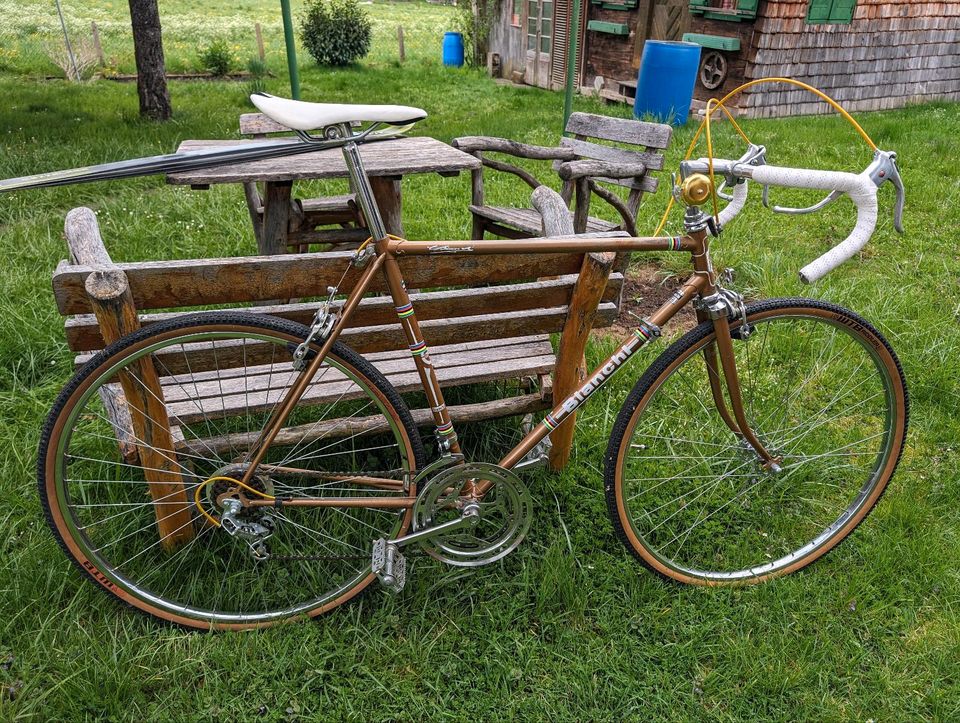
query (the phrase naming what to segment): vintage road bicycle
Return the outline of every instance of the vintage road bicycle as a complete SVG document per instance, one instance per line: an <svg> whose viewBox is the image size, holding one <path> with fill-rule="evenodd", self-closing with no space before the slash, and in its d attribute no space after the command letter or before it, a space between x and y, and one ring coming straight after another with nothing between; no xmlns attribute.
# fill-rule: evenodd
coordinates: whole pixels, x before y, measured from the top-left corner
<svg viewBox="0 0 960 723"><path fill-rule="evenodd" d="M373 239L351 258L362 275L352 292L334 309L335 286L309 326L253 313L202 312L157 323L116 341L85 365L61 392L43 429L38 465L40 494L50 526L68 555L99 588L142 611L191 628L235 629L318 615L353 598L376 580L396 591L406 582L406 551L415 546L446 564L469 567L491 564L515 549L530 527L535 504L517 472L543 458L544 439L637 355L684 306L693 305L699 324L668 346L641 375L616 418L605 455L603 485L613 529L632 554L649 569L675 581L710 585L758 582L799 570L826 554L853 531L876 504L897 468L908 425L908 394L899 361L883 335L857 314L833 304L799 297L746 302L712 266L710 243L746 204L748 183L826 190L831 195L805 213L845 194L857 205L857 225L849 237L800 272L810 283L862 249L877 223L877 188L888 179L897 189L896 225L899 229L903 190L893 153L877 150L871 165L859 174L779 167L766 164L764 147L753 145L737 160L705 159L684 161L673 195L686 206L683 237L584 237L529 240L416 242L387 235L357 149L391 126L410 124L427 116L416 108L311 104L259 95L252 98L264 113L301 135L283 154L318 148L341 148ZM568 397L557 404L497 465L464 459L398 261L414 255L603 252L680 252L691 258L691 276ZM405 401L374 366L337 340L372 281L383 274L432 413L439 455L431 462ZM131 383L147 389L147 373L167 377L166 394L130 411L145 425L175 424L179 441L157 446L137 438L138 457L121 454L103 391ZM107 177L95 168L20 181L20 187ZM723 177L728 203L716 218L701 209L714 191L707 172ZM184 162L181 155L141 163L155 173ZM112 165L111 178L129 174L131 161ZM171 533L158 536L158 520L175 523ZM228 397L241 412L221 413Z"/></svg>

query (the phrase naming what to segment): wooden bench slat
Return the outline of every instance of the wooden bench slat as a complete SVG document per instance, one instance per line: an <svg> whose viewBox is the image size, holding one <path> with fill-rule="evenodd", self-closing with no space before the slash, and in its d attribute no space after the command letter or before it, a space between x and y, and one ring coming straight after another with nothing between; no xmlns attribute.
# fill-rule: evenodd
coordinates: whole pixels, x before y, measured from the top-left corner
<svg viewBox="0 0 960 723"><path fill-rule="evenodd" d="M297 297L325 296L327 287L338 283L353 254L349 250L301 254L286 254L270 256L127 263L117 265L127 276L135 304L139 310L187 307ZM410 289L528 280L541 277L578 273L583 254L551 254L482 255L467 257L441 256L408 256L399 261L403 274ZM53 280L54 294L60 313L64 315L88 313L90 309L83 282L93 269L86 266L59 266ZM358 280L362 270L351 268L339 288L347 294ZM386 291L386 285L382 275L376 275L369 289L372 293Z"/></svg>
<svg viewBox="0 0 960 723"><path fill-rule="evenodd" d="M499 223L505 223L530 233L540 233L541 217L537 210L531 209L511 207L479 206L470 205L469 209L472 213ZM591 217L587 221L586 232L591 233L613 230L618 224Z"/></svg>
<svg viewBox="0 0 960 723"><path fill-rule="evenodd" d="M169 403L191 398L203 398L219 395L218 384L238 379L246 380L245 388L253 392L270 387L284 390L296 375L289 363L277 363L171 375L164 378L163 383L169 387L164 399ZM552 347L547 336L534 336L524 344L480 345L464 350L461 345L450 345L431 350L430 356L435 369L450 368L481 364L493 353L500 360L513 360L552 354ZM409 351L402 351L398 354L372 354L367 357L386 377L396 373L416 370ZM331 368L324 378L324 384L345 378L340 372Z"/></svg>
<svg viewBox="0 0 960 723"><path fill-rule="evenodd" d="M325 420L317 424L308 424L284 428L280 430L273 444L279 447L297 445L305 446L319 439L332 438L357 437L384 432L390 427L383 414L346 420ZM551 396L536 393L448 407L451 420L458 425L503 417L527 414L551 408ZM186 439L181 432L178 438L177 449L189 453L204 454L246 450L254 440L249 433ZM430 409L413 409L411 414L417 427L429 427L435 424ZM175 431L180 432L178 426Z"/></svg>
<svg viewBox="0 0 960 723"><path fill-rule="evenodd" d="M648 172L663 170L665 160L663 154L644 151L637 151L592 143L573 138L563 137L560 141L561 147L571 148L578 156L617 163L633 164L638 162L643 163ZM559 167L560 162L553 162L554 171Z"/></svg>
<svg viewBox="0 0 960 723"><path fill-rule="evenodd" d="M419 292L410 295L419 321L426 321L439 318L469 315L482 308L488 314L567 305L577 276L569 274L556 278L533 282L495 286ZM65 332L69 348L74 351L89 351L103 348L103 342L95 317L91 314L81 314L65 319ZM391 297L384 296L363 298L357 311L351 319L351 328L395 323L396 313ZM237 307L223 310L272 315L309 325L321 302L311 302L251 307ZM615 273L610 276L602 301L618 302L623 283L623 274ZM142 327L180 316L184 312L160 312L138 315ZM342 301L335 301L334 306L339 307Z"/></svg>
<svg viewBox="0 0 960 723"><path fill-rule="evenodd" d="M457 343L467 339L495 339L556 332L563 327L567 311L565 306L547 309L531 310L498 315L480 315L455 319L434 319L421 324L424 338L431 347ZM154 357L162 367L159 371L164 374L195 372L244 364L252 365L270 362L271 349L266 343L255 345L220 341L215 350L211 342L199 342L157 352ZM345 330L341 338L350 347L361 354L388 349L405 349L406 341L399 326L387 325ZM612 302L605 302L598 307L597 316L599 323L611 323L618 313L618 306ZM78 356L75 362L79 365L90 359L93 354L86 353Z"/></svg>
<svg viewBox="0 0 960 723"><path fill-rule="evenodd" d="M209 417L221 417L268 410L282 397L294 374L287 363L256 369L252 375L216 377L188 383L175 377L160 377L171 420L179 426L195 423ZM444 364L435 361L437 376L442 387L461 386L510 377L537 376L551 373L557 361L548 340L520 349L514 347L514 356L503 357L496 347L464 353L437 354ZM354 384L335 369L330 369L319 383L311 384L300 403L317 404L352 400L360 395ZM417 391L422 387L412 357L374 361L375 365L399 392Z"/></svg>
<svg viewBox="0 0 960 723"><path fill-rule="evenodd" d="M640 122L633 119L624 119L579 112L571 113L565 131L575 135L583 135L610 141L630 143L637 145L664 148L668 146L672 136L672 127L664 124Z"/></svg>

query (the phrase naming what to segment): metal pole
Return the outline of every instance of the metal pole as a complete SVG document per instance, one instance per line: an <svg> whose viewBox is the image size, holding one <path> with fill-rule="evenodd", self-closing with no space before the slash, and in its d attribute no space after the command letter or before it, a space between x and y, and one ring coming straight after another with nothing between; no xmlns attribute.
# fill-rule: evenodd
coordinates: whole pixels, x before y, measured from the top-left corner
<svg viewBox="0 0 960 723"><path fill-rule="evenodd" d="M292 98L296 99L300 99L300 87L297 63L291 11L290 4L290 0L280 0L284 30L286 51Z"/></svg>
<svg viewBox="0 0 960 723"><path fill-rule="evenodd" d="M60 0L56 0L56 5L64 37L68 58L71 64L74 74L74 79L78 81L81 79L74 54L73 53L60 3Z"/></svg>
<svg viewBox="0 0 960 723"><path fill-rule="evenodd" d="M567 57L567 70L564 101L562 134L564 132L571 114L577 67L576 59L580 24L581 0L572 0L573 6L569 25L570 29Z"/></svg>

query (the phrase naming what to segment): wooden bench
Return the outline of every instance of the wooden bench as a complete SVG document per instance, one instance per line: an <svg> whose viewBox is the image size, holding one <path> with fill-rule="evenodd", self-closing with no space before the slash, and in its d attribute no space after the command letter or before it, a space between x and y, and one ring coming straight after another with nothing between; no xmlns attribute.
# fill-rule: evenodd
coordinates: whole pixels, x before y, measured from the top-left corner
<svg viewBox="0 0 960 723"><path fill-rule="evenodd" d="M525 392L507 398L450 406L451 418L458 423L525 414L551 407L555 396L570 394L583 377L583 353L591 327L609 326L618 315L623 281L615 254L564 254L534 255L481 255L468 259L446 256L412 256L400 261L408 285L419 290L411 296L442 387L456 387L497 380L530 380ZM59 262L52 279L58 311L65 316L66 339L79 364L119 336L198 307L241 308L252 313L269 314L308 324L318 307L318 301L251 306L272 299L322 297L340 279L353 253L345 251L251 257L113 263L103 243L94 213L80 207L69 212L64 226L71 259ZM401 392L419 390L419 381L389 295L365 297L341 339L376 365ZM533 197L554 235L570 233L570 217L557 193L543 187ZM568 460L573 422L554 431L551 464L558 469ZM113 399L114 427L127 454L137 454L123 404ZM168 416L177 399L163 396L169 381L160 376L154 393L167 404ZM428 409L412 410L418 425L432 426L432 417ZM342 294L351 291L359 275L353 269L340 287ZM210 406L229 414L230 399L213 400ZM187 445L172 424L168 432L176 445ZM561 331L558 353L553 351L549 334ZM385 283L378 276L369 291L385 292ZM329 401L321 393L307 403Z"/></svg>
<svg viewBox="0 0 960 723"><path fill-rule="evenodd" d="M353 193L309 199L289 198L289 187L268 184L265 192L278 194L277 202L289 203L291 207L290 219L286 237L288 250L306 252L311 244L325 243L354 245L365 240L369 234L356 198ZM291 129L276 122L261 113L241 114L239 124L240 134L257 139L266 139L269 134L292 133ZM255 182L247 182L243 184L246 201L259 248L263 248L265 198ZM336 227L319 229L323 225Z"/></svg>
<svg viewBox="0 0 960 723"><path fill-rule="evenodd" d="M636 219L643 193L656 192L658 179L649 172L662 170L664 163L663 150L667 148L672 136L672 127L668 125L577 112L570 115L565 131L575 137L562 139L558 147L535 146L506 139L472 136L454 139L452 145L477 157L487 169L514 174L535 189L542 183L523 168L483 155L490 152L537 160L550 160L563 183L561 196L568 205L575 198L574 228L576 233L597 232L622 229L632 236L636 236ZM487 232L508 238L525 238L539 235L543 226L537 209L486 205L483 168L472 172L472 197L469 209L473 218L473 239L482 239ZM596 195L615 209L622 220L618 223L589 216L591 195ZM626 201L605 185L616 185L630 189ZM596 141L618 143L618 147Z"/></svg>

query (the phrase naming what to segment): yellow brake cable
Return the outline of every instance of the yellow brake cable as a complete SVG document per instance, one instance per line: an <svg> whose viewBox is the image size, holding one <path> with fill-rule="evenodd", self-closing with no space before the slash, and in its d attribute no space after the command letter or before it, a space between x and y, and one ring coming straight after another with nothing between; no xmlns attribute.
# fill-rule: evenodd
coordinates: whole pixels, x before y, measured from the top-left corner
<svg viewBox="0 0 960 723"><path fill-rule="evenodd" d="M779 82L795 85L816 95L829 104L840 113L842 117L850 123L873 151L877 150L876 144L854 118L836 101L818 89L798 80L780 77L771 77L753 80L739 86L719 100L711 99L707 102L704 117L687 149L684 160L690 160L701 134L705 134L707 148L709 177L711 182L714 216L718 217L718 204L716 195L713 165L713 152L711 132L711 117L719 109L723 111L738 133L748 145L751 143L748 137L736 121L726 106L726 102L736 95L749 88L759 84ZM666 224L676 199L671 194L662 218L653 235L659 236Z"/></svg>

